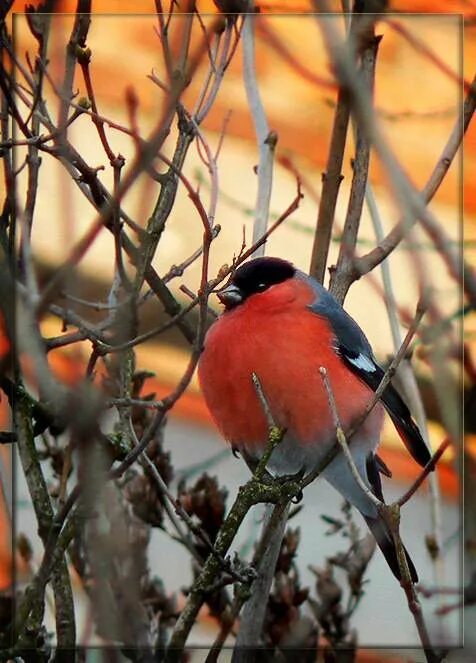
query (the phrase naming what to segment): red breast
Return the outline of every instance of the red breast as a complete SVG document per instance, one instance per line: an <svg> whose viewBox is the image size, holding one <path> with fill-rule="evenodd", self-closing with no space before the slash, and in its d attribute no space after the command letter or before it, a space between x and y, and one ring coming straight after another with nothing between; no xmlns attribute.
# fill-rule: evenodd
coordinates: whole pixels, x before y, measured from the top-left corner
<svg viewBox="0 0 476 663"><path fill-rule="evenodd" d="M250 296L243 304L223 314L212 326L207 334L198 374L204 396L212 416L225 439L239 448L241 442L258 447L265 444L268 436L265 416L251 379L253 371L258 376L276 424L287 429L294 438L305 444L327 441L334 428L327 395L319 371L321 365L327 369L342 424L346 427L359 417L372 395L371 390L349 371L333 349L334 338L329 323L307 308L316 296L305 283L296 277L275 285L265 292Z"/></svg>

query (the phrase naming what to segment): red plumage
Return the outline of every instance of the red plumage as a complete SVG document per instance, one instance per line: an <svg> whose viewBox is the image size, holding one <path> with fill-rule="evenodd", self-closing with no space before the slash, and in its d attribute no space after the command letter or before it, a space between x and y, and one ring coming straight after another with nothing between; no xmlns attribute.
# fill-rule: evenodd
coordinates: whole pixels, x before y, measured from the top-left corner
<svg viewBox="0 0 476 663"><path fill-rule="evenodd" d="M314 298L314 294L305 283L292 279L275 285L270 289L247 299L244 303L223 315L212 327L207 335L199 370L199 378L205 399L215 422L225 439L238 448L244 443L249 447L264 448L268 436L266 419L251 378L253 372L257 374L276 424L286 429L296 440L305 445L327 442L335 430L327 396L319 369L322 365L327 369L342 424L346 427L359 417L372 396L372 391L351 372L333 349L332 329L325 319L316 315L307 308Z"/></svg>

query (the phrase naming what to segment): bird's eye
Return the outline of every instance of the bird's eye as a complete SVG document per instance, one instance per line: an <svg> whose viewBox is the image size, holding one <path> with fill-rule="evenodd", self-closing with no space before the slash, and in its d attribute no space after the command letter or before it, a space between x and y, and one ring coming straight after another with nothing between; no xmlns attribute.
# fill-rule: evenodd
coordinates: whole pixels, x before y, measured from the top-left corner
<svg viewBox="0 0 476 663"><path fill-rule="evenodd" d="M267 283L260 283L256 286L256 290L259 292L262 292L268 288L269 287Z"/></svg>

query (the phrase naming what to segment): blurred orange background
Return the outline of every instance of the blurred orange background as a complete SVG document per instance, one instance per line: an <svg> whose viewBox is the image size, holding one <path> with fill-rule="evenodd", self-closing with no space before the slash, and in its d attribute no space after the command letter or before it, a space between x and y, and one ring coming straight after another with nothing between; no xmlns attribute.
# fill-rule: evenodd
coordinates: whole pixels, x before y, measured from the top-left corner
<svg viewBox="0 0 476 663"><path fill-rule="evenodd" d="M390 17L403 31L382 20L376 30L384 35L379 52L376 92L376 104L387 139L417 187L423 187L455 123L461 91L460 76L471 82L476 56L476 3L466 1L394 1L389 2L389 11L400 12ZM312 10L312 2L257 2L265 17L257 32L257 72L270 127L278 131L278 160L288 159L307 177L316 193L320 192L320 175L326 163L334 93L309 81L313 72L331 78L325 53L312 17L302 15ZM92 1L93 13L130 14L129 20L109 17L98 18L107 22L107 40L94 26L87 41L93 50L92 71L99 96L100 112L121 122L125 91L131 84L140 100L140 120L146 136L160 105L158 91L146 77L152 68L160 68L158 39L152 28L154 22L134 15L154 12L154 1ZM227 125L225 144L220 162L220 184L224 194L219 203L217 221L224 227L213 248L211 273L240 249L242 226L250 227L249 209L254 203L255 177L251 167L257 158L253 125L242 86L241 54L238 50L203 130L215 145L233 98L233 113ZM34 248L38 257L51 267L59 263L68 246L83 234L94 215L67 179L54 168L38 203ZM464 186L464 237L468 244L467 259L474 264L476 236L476 129L473 122L465 141L463 180L456 160L431 206L454 241L460 240L460 190ZM295 219L296 228L285 228L270 240L268 252L290 257L304 269L308 269L317 205L309 192ZM184 194L179 198L157 258L157 265L177 263L200 243L200 224L189 222L193 211ZM138 365L157 372L158 378L148 381L148 391L156 391L158 399L169 392L183 371L188 355L184 348L139 346ZM88 347L85 343L77 348L49 353L54 373L70 384L83 377ZM383 304L380 300L362 323L380 356L391 351L391 342ZM406 459L392 430L386 427L383 456L398 477L408 481L416 476L416 467ZM195 382L174 409L174 415L195 423L211 425ZM110 239L101 237L82 266L86 278L107 279L112 265L102 257L110 254ZM8 510L0 504L0 591L10 585L11 542ZM279 214L293 198L295 187L293 175L277 165L271 209ZM374 161L370 175L390 229L397 216L384 171ZM392 264L399 283L399 300L404 306L413 307L415 292L405 253L401 251ZM440 263L427 261L449 313L460 299ZM127 198L125 203L144 224L144 214L155 193L145 184ZM458 482L449 457L438 469L445 499L454 502L458 496ZM13 8L18 52L32 46L23 16L24 2L15 1ZM348 299L349 311L358 319L369 296L375 299L374 289L366 282L357 286ZM56 17L57 40L53 40L52 72L61 58L72 17ZM101 162L105 156L96 154L86 137L81 144L80 131L92 136L86 119L70 131L93 165ZM347 163L337 220L343 221L351 167ZM114 148L126 154L133 148L123 136L110 131ZM197 74L186 93L185 104L196 98L202 79ZM186 170L192 179L200 170L200 160L191 154ZM59 321L46 318L43 330L49 335L59 334ZM57 2L57 12L75 12L76 1ZM201 12L217 12L211 0L196 3ZM0 408L1 426L7 426L8 413L4 398ZM186 283L196 287L197 265L187 273ZM442 429L435 423L432 431L433 443L441 441ZM4 466L11 464L8 450L0 447ZM412 36L423 43L428 51L419 51L411 41ZM475 319L467 321L467 331L476 333ZM363 222L363 235L371 237L368 219ZM80 75L74 83L84 95ZM268 36L274 35L274 47Z"/></svg>

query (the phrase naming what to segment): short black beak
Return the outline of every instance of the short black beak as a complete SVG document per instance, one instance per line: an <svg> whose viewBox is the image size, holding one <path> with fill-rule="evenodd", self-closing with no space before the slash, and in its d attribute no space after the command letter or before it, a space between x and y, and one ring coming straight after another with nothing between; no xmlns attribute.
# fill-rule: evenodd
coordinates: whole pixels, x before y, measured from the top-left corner
<svg viewBox="0 0 476 663"><path fill-rule="evenodd" d="M239 287L231 283L216 293L220 301L224 305L226 309L230 309L240 304L243 300L243 295Z"/></svg>

